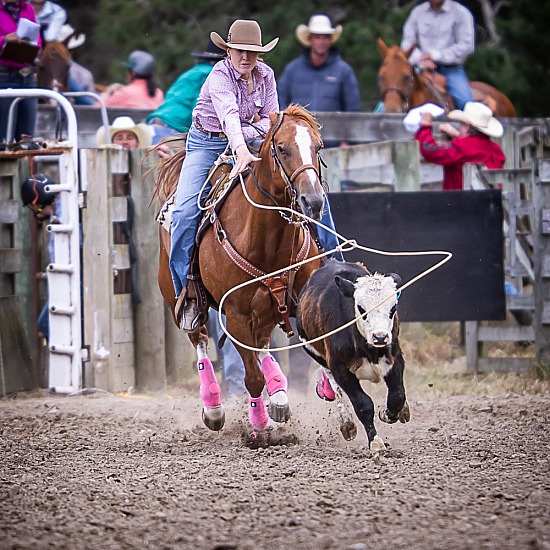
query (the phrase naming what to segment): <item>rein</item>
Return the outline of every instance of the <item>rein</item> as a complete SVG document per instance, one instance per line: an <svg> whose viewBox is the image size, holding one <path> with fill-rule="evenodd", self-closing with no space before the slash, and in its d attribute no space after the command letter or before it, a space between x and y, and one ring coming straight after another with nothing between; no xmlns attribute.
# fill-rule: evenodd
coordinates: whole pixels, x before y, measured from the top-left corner
<svg viewBox="0 0 550 550"><path fill-rule="evenodd" d="M236 266L252 277L260 280L269 290L277 305L281 320L280 325L289 338L295 335L290 323L288 311L288 305L292 297L293 282L300 265L289 268L277 275L266 278L267 273L259 269L243 257L232 245L213 207L210 212L210 219L213 224L216 237L226 253ZM284 112L280 112L271 133L270 153L273 158L273 172L279 171L291 198L291 210L298 209L296 197L297 193L293 184L299 174L312 169L321 183L320 174L314 164L306 164L299 167L289 176L277 154L275 142L275 135L282 123L284 116ZM302 223L296 224L292 216L282 216L288 223L295 225L290 265L302 263L309 255L311 244L311 233L308 226ZM262 188L253 170L249 168L250 173L257 189L278 207L280 206L274 197ZM298 235L296 225L300 225L304 232L302 245L296 254L294 246ZM241 174L241 185L245 185Z"/></svg>
<svg viewBox="0 0 550 550"><path fill-rule="evenodd" d="M403 90L395 86L390 86L382 91L380 95L381 102L385 102L385 99L388 92L396 92L400 96L402 103L402 112L406 112L408 108L409 101L408 97Z"/></svg>

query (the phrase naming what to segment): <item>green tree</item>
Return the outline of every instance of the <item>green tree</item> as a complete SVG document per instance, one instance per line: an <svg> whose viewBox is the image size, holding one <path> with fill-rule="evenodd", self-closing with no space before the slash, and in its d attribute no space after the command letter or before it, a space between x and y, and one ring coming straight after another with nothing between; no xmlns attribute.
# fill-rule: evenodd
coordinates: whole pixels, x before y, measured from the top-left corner
<svg viewBox="0 0 550 550"><path fill-rule="evenodd" d="M69 20L79 31L87 34L87 45L76 52L77 59L92 69L97 82L105 84L124 80L123 62L133 49L146 49L157 58L157 81L165 89L194 62L190 52L203 49L212 29L224 35L235 18L251 18L259 20L267 40L279 35L280 45L264 57L278 75L289 61L300 54L301 48L295 37L296 25L307 22L311 14L318 12L317 2L309 1L282 0L273 4L253 0L244 4L233 0L196 0L192 3L169 0L90 0L84 3L77 0L66 0L64 4L69 12ZM485 24L480 0L464 0L464 4L475 14L477 39L476 52L468 59L466 68L471 79L484 81L497 87L512 99L520 116L548 116L550 111L546 99L550 96L549 61L550 37L546 31L550 3L527 0L509 0L496 14L492 25ZM400 0L350 0L343 8L340 2L328 0L322 10L331 16L334 22L343 25L344 31L337 45L346 61L355 69L360 86L364 111L372 110L378 99L377 74L380 63L376 42L379 36L389 45L400 42L403 23L416 1ZM493 10L498 6L496 0L485 0ZM495 29L501 40L498 44L493 39Z"/></svg>

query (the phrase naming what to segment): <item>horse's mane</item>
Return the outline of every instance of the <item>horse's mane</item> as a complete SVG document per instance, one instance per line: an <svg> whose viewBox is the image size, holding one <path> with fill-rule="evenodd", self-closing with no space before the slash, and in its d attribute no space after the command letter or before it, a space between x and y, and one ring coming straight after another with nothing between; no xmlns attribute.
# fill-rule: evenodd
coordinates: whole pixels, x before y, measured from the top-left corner
<svg viewBox="0 0 550 550"><path fill-rule="evenodd" d="M316 137L320 139L320 133L321 125L312 113L302 106L295 104L290 104L284 111L286 115L292 116L303 119L308 125L310 125L314 132Z"/></svg>
<svg viewBox="0 0 550 550"><path fill-rule="evenodd" d="M389 47L386 55L384 58L384 62L389 61L399 61L404 62L408 64L408 60L407 56L405 52L401 47L397 45L392 45L394 46Z"/></svg>
<svg viewBox="0 0 550 550"><path fill-rule="evenodd" d="M46 60L50 60L56 57L60 57L68 63L72 60L70 52L66 46L62 43L57 41L52 41L46 43L41 56L42 61Z"/></svg>
<svg viewBox="0 0 550 550"><path fill-rule="evenodd" d="M176 190L183 161L185 157L185 147L169 158L162 160L159 164L155 182L155 186L153 194L153 200L157 199L160 206ZM291 104L283 111L286 115L304 120L313 130L317 138L321 139L320 134L320 125L314 115L300 105ZM262 149L269 146L269 140L274 129L274 122L271 127L266 136ZM153 147L152 151L156 150Z"/></svg>

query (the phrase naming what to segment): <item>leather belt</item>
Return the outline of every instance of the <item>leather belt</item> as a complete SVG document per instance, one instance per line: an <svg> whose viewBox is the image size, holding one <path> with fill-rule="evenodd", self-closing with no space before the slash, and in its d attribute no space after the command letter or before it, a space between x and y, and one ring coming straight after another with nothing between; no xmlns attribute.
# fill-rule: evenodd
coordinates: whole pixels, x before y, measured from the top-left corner
<svg viewBox="0 0 550 550"><path fill-rule="evenodd" d="M215 132L207 130L201 125L200 121L196 118L192 120L196 128L202 133L207 135L211 137L215 137L223 141L228 141L228 139L225 133L221 132Z"/></svg>

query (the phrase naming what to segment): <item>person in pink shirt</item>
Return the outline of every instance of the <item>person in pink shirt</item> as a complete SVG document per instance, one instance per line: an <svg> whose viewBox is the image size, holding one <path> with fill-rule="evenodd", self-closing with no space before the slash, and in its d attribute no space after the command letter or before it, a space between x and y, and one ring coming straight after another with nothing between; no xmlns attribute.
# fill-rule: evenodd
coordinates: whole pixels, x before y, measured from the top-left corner
<svg viewBox="0 0 550 550"><path fill-rule="evenodd" d="M210 36L215 45L227 52L226 57L215 64L202 87L192 115L193 120L186 139L186 154L180 175L172 217L170 268L177 300L174 313L179 327L186 333L198 329L200 318L196 298L188 294L187 278L191 253L201 213L197 201L202 191L206 197L211 184L204 185L210 168L229 145L236 159L229 177L234 177L245 170L250 163L261 160L249 150L248 145L261 140L271 127L269 114L280 111L274 72L267 64L259 59L259 54L271 51L278 42L278 37L262 46L262 33L259 24L253 20L236 20L229 29L227 41L213 31ZM331 232L319 230L318 235L325 249L333 249L339 244ZM334 229L327 200L321 223ZM330 236L335 242L329 244Z"/></svg>
<svg viewBox="0 0 550 550"><path fill-rule="evenodd" d="M108 107L147 109L154 110L162 104L164 100L164 94L161 89L156 86L153 78L155 66L155 61L153 56L147 52L140 50L135 50L129 56L125 64L127 71L127 85L118 87L107 92L103 96L104 103Z"/></svg>
<svg viewBox="0 0 550 550"><path fill-rule="evenodd" d="M21 41L16 33L18 25L20 19L26 19L36 23L36 17L32 5L22 0L0 0L0 50L8 42L16 42ZM32 67L28 64L0 57L0 89L15 88L36 88L36 82ZM23 135L33 136L37 111L37 99L25 99L18 103L14 136L16 141L20 141ZM7 134L7 126L10 106L13 100L12 98L0 99L0 142L5 142ZM39 36L37 45L41 46L42 42Z"/></svg>

